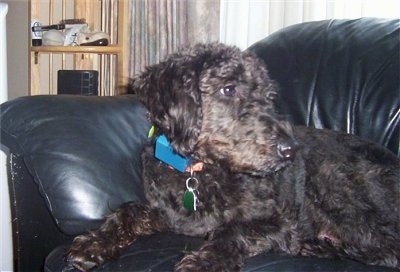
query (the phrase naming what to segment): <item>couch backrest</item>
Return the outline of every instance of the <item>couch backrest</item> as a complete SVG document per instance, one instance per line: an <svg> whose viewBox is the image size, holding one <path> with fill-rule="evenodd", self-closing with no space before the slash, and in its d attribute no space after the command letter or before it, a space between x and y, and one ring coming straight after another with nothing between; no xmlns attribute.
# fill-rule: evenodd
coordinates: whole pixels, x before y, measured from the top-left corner
<svg viewBox="0 0 400 272"><path fill-rule="evenodd" d="M281 89L281 108L295 124L326 128L348 132L376 142L387 147L399 156L400 120L400 20L394 19L363 18L354 20L330 20L303 23L285 28L252 45L249 49L255 52L267 64L271 77L277 81Z"/></svg>

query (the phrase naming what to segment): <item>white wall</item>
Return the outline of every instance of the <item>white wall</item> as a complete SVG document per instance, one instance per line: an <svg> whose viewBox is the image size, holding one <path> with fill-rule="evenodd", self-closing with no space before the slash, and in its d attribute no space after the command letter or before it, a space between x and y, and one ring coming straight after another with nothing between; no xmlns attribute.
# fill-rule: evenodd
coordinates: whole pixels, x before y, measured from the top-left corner
<svg viewBox="0 0 400 272"><path fill-rule="evenodd" d="M0 2L8 3L8 12L6 20L7 28L7 55L8 63L7 61L8 69L8 99L10 100L17 97L24 96L29 94L28 85L28 63L29 57L28 52L28 48L30 41L28 17L28 0L0 0Z"/></svg>
<svg viewBox="0 0 400 272"><path fill-rule="evenodd" d="M24 96L29 94L28 85L28 49L29 43L28 4L28 0L0 0L0 74L0 103L17 97ZM0 271L13 271L12 241L11 222L10 208L6 170L6 155L0 150ZM8 12L4 12L6 8Z"/></svg>
<svg viewBox="0 0 400 272"><path fill-rule="evenodd" d="M13 271L12 250L12 243L11 220L8 184L7 180L6 161L6 154L0 151L0 220L1 224L0 228L0 271ZM6 41L6 17L8 10L8 5L4 3L0 3L0 103L6 101L8 96L7 85L7 64Z"/></svg>

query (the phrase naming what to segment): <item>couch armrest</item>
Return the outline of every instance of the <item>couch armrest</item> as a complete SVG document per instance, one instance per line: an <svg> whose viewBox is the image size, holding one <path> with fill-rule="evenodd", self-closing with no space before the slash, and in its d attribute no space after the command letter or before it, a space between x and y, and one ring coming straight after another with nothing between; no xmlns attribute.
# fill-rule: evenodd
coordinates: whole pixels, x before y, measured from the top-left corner
<svg viewBox="0 0 400 272"><path fill-rule="evenodd" d="M51 214L44 204L43 199L39 193L37 185L33 182L33 178L26 167L24 161L23 157L10 153L8 156L7 170L9 178L10 203L12 214L12 223L14 266L15 271L41 271L46 255L57 246L71 241L73 237L68 236L61 232L55 223Z"/></svg>
<svg viewBox="0 0 400 272"><path fill-rule="evenodd" d="M61 96L31 96L10 101L1 105L1 142L10 149L10 152L22 158L57 225L65 234L74 235L98 227L104 216L124 202L131 201L145 201L140 179L141 173L141 165L140 154L146 141L150 124L147 120L145 108L132 96L105 97ZM26 195L19 195L14 197L21 199L33 197L24 191Z"/></svg>

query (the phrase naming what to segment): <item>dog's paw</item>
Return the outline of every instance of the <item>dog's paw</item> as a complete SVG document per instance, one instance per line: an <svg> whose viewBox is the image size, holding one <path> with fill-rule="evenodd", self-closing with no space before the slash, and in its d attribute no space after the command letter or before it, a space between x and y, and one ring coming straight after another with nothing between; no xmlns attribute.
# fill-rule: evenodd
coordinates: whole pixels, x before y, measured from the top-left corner
<svg viewBox="0 0 400 272"><path fill-rule="evenodd" d="M175 265L174 271L177 272L187 272L192 271L194 272L207 271L208 269L203 268L203 266L200 261L200 257L199 259L195 254L188 254L179 262Z"/></svg>
<svg viewBox="0 0 400 272"><path fill-rule="evenodd" d="M96 267L98 266L98 264L94 262L85 260L84 259L74 258L70 258L72 259L68 259L68 261L70 264L70 265L79 270L85 272L91 270Z"/></svg>
<svg viewBox="0 0 400 272"><path fill-rule="evenodd" d="M174 272L205 272L203 271L211 272L228 272L240 271L240 265L236 264L233 260L223 260L217 257L219 256L207 257L206 254L202 254L202 252L195 252L185 256L182 260L175 265Z"/></svg>
<svg viewBox="0 0 400 272"><path fill-rule="evenodd" d="M99 266L104 263L104 259L102 255L105 249L105 247L102 242L94 239L89 235L82 235L75 238L72 244L68 250L66 254L66 259L68 263L76 268L81 271L88 271L94 268Z"/></svg>

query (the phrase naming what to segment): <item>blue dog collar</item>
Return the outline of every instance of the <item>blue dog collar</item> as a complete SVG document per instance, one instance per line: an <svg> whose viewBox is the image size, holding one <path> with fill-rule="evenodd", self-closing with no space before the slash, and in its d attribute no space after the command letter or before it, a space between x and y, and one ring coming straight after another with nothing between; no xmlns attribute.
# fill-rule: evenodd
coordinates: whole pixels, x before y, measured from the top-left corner
<svg viewBox="0 0 400 272"><path fill-rule="evenodd" d="M164 134L161 134L157 139L155 145L155 157L165 163L169 165L182 173L186 171L187 167L191 165L191 158L187 157L185 157L177 153L172 147L170 143Z"/></svg>

